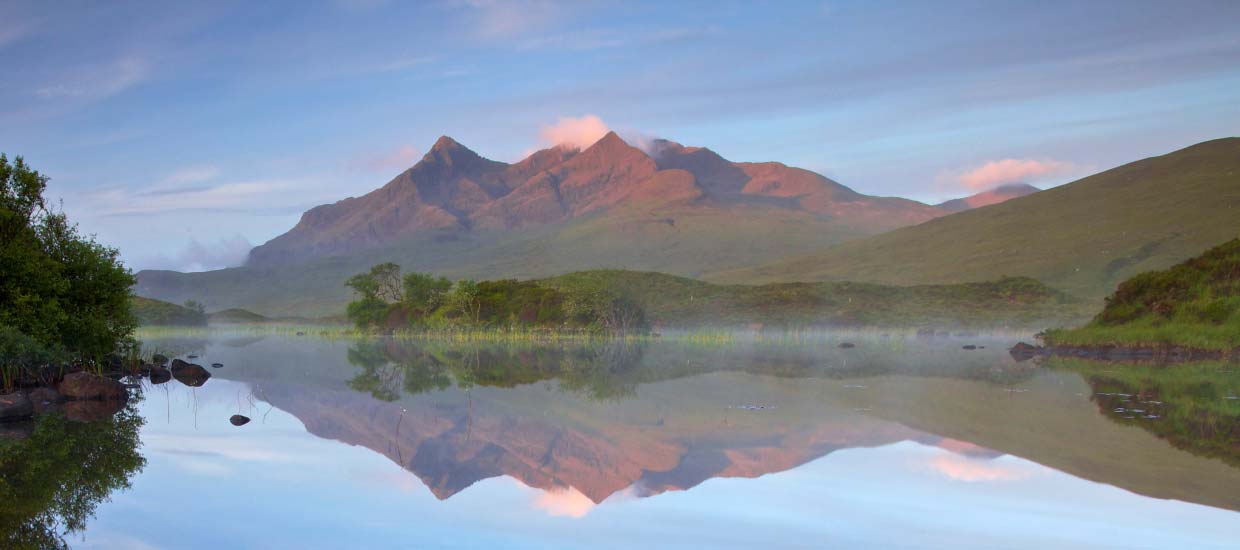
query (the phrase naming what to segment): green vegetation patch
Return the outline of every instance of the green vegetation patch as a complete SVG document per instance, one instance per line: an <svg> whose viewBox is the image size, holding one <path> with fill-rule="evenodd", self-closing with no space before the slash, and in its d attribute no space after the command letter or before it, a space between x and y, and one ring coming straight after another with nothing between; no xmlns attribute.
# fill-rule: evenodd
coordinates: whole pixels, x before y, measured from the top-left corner
<svg viewBox="0 0 1240 550"><path fill-rule="evenodd" d="M136 296L130 298L131 308L140 326L201 326L207 324L207 316L196 302L189 301L186 305L182 306L158 300Z"/></svg>
<svg viewBox="0 0 1240 550"><path fill-rule="evenodd" d="M1173 345L1204 349L1230 350L1240 346L1240 239L1234 239L1167 270L1142 273L1122 283L1114 294L1106 300L1105 308L1086 326L1073 330L1057 330L1048 332L1047 341L1057 345Z"/></svg>

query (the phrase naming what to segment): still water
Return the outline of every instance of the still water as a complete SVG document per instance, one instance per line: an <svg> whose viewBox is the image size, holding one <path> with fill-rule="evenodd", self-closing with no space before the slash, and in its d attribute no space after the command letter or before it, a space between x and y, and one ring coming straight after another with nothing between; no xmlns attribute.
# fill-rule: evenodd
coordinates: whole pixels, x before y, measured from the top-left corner
<svg viewBox="0 0 1240 550"><path fill-rule="evenodd" d="M84 511L52 506L40 519L79 548L382 548L715 547L1238 548L1240 535L1240 367L1223 364L1158 366L1016 362L1006 355L1007 340L852 339L858 346L841 350L833 338L797 343L748 340L713 346L680 342L519 345L336 340L275 336L147 339L147 347L222 365L202 387L145 383L139 400L110 422L115 433L86 466L111 476L90 494L72 497ZM253 419L239 428L228 421L236 413ZM961 350L962 342L983 345L983 350Z"/></svg>

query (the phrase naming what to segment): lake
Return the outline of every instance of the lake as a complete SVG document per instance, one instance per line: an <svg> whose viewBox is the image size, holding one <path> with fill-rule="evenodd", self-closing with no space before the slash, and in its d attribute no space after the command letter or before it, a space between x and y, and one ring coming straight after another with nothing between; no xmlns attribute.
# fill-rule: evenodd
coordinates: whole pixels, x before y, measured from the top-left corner
<svg viewBox="0 0 1240 550"><path fill-rule="evenodd" d="M145 339L145 347L205 365L222 363L202 387L144 382L128 409L103 425L97 442L77 424L48 422L47 436L1 470L7 482L47 494L66 491L42 455L66 452L85 471L66 474L80 487L44 510L13 511L3 525L68 533L63 540L78 548L616 548L921 547L1029 548L1064 547L1237 548L1240 535L1240 366L1221 364L1152 365L1014 361L1006 351L1015 338L989 337L922 339L877 334L696 343L682 340L537 344L336 339L238 333ZM52 451L54 438L76 438L75 448ZM238 413L251 421L240 427L229 422Z"/></svg>

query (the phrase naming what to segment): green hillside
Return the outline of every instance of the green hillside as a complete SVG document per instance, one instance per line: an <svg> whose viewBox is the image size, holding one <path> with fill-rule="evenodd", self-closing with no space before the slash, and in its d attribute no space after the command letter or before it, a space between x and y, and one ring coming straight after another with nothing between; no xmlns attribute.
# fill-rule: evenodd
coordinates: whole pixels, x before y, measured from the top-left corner
<svg viewBox="0 0 1240 550"><path fill-rule="evenodd" d="M1003 276L1030 276L1071 294L1099 301L1120 282L1143 271L1166 268L1240 234L1240 137L1208 141L1162 156L1137 161L1061 186L999 204L936 219L925 223L749 269L731 270L706 275L707 280L746 282L850 280L897 284L953 283L994 279Z"/></svg>
<svg viewBox="0 0 1240 550"><path fill-rule="evenodd" d="M265 323L273 321L273 319L267 317L241 308L231 308L229 309L213 312L207 315L207 319L209 324L242 324Z"/></svg>
<svg viewBox="0 0 1240 550"><path fill-rule="evenodd" d="M198 311L172 303L138 296L131 296L131 310L137 318L140 326L198 326L207 324L207 316Z"/></svg>
<svg viewBox="0 0 1240 550"><path fill-rule="evenodd" d="M1075 345L1123 344L1132 345L1174 344L1199 348L1228 350L1240 347L1240 239L1235 239L1208 251L1202 255L1163 271L1143 273L1122 283L1114 294L1107 299L1105 308L1086 326L1076 330L1052 331L1047 335L1047 343Z"/></svg>
<svg viewBox="0 0 1240 550"><path fill-rule="evenodd" d="M805 253L865 235L814 215L757 207L736 211L672 205L629 206L569 222L512 233L448 233L429 235L384 247L360 251L347 257L327 257L288 267L243 267L204 272L141 271L134 291L141 295L176 302L193 299L204 303L209 311L240 307L267 316L320 316L340 313L351 298L342 281L374 264L391 261L410 269L458 279L542 278L585 269L609 268L658 271L693 277L706 272L772 261L790 254Z"/></svg>

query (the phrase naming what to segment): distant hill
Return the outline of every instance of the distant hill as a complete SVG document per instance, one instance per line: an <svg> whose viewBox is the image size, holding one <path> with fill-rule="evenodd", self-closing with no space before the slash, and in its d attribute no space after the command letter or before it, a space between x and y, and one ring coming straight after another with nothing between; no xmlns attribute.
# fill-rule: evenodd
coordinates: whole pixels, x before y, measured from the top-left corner
<svg viewBox="0 0 1240 550"><path fill-rule="evenodd" d="M820 251L755 267L709 274L709 280L743 282L855 280L897 284L952 283L993 279L1004 275L1033 277L1073 295L1100 301L1121 281L1143 271L1166 268L1240 234L1240 137L1208 141L1165 155L1137 161L1064 185L983 208L966 211L873 237L832 246Z"/></svg>
<svg viewBox="0 0 1240 550"><path fill-rule="evenodd" d="M209 324L235 324L266 323L274 320L270 318L241 308L232 308L210 313L206 316Z"/></svg>
<svg viewBox="0 0 1240 550"><path fill-rule="evenodd" d="M1086 326L1076 330L1053 331L1046 336L1049 343L1076 345L1154 345L1168 344L1205 349L1231 350L1240 348L1240 239L1234 239L1167 270L1142 273L1120 284L1116 292L1107 299L1105 308Z"/></svg>
<svg viewBox="0 0 1240 550"><path fill-rule="evenodd" d="M131 310L138 319L140 326L201 326L207 324L207 317L202 313L173 303L137 296L131 296Z"/></svg>
<svg viewBox="0 0 1240 550"><path fill-rule="evenodd" d="M940 208L953 212L959 212L1001 203L1011 199L1017 198L1038 192L1039 188L1023 183L1001 185L993 189L965 197L944 202L936 205Z"/></svg>
<svg viewBox="0 0 1240 550"><path fill-rule="evenodd" d="M380 262L392 261L412 269L457 278L538 278L587 269L610 268L665 272L687 276L767 262L945 215L947 210L905 199L867 196L815 173L777 163L733 163L710 150L658 139L645 151L631 146L612 133L582 151L558 147L542 150L512 165L486 159L448 137L440 138L422 160L374 192L308 210L293 229L254 249L245 267L199 273L143 271L138 274L137 294L175 301L197 299L211 309L244 308L267 316L337 314L350 297L341 281Z"/></svg>

